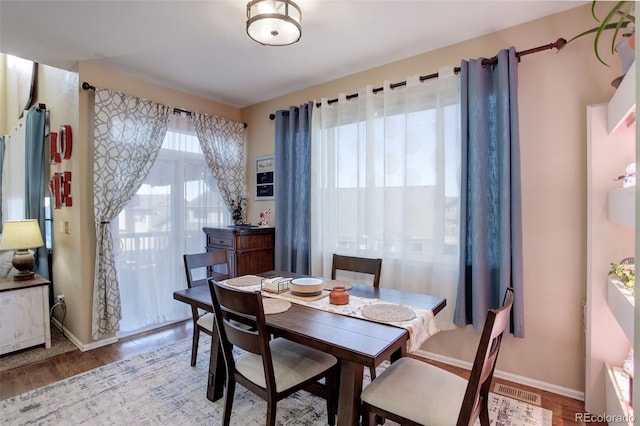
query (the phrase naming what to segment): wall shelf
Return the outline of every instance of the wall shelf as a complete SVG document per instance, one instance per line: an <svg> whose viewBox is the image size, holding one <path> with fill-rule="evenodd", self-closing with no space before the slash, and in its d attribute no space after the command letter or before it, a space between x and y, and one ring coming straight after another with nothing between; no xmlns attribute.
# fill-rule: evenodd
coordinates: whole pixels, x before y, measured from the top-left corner
<svg viewBox="0 0 640 426"><path fill-rule="evenodd" d="M613 96L608 105L608 133L611 134L621 127L629 127L635 122L636 102L635 98L636 90L636 62L634 61Z"/></svg>
<svg viewBox="0 0 640 426"><path fill-rule="evenodd" d="M609 276L607 290L607 300L609 307L617 321L627 337L629 341L633 344L634 340L634 317L635 301L631 291L625 288L620 284L613 281Z"/></svg>
<svg viewBox="0 0 640 426"><path fill-rule="evenodd" d="M633 426L633 408L629 405L630 397L630 389L629 376L620 368L606 365L605 391L607 412L606 414L611 421L607 422L611 425L624 425Z"/></svg>
<svg viewBox="0 0 640 426"><path fill-rule="evenodd" d="M608 194L608 220L615 223L631 227L635 227L635 194L636 188L634 186L610 191Z"/></svg>

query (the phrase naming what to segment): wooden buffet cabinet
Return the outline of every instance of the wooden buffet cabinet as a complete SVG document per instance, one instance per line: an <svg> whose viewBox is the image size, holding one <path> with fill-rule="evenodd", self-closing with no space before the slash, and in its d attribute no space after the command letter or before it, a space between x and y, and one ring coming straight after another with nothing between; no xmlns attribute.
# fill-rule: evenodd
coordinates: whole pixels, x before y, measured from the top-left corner
<svg viewBox="0 0 640 426"><path fill-rule="evenodd" d="M231 270L229 274L233 277L251 274L257 274L274 269L274 258L275 228L247 227L210 228L202 228L206 235L206 250L211 251L219 249L227 250Z"/></svg>

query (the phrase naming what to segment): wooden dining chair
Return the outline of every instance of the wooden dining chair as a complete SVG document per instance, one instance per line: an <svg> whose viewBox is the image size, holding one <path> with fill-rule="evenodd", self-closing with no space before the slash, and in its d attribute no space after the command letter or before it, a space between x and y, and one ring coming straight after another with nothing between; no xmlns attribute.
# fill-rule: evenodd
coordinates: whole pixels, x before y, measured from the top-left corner
<svg viewBox="0 0 640 426"><path fill-rule="evenodd" d="M227 252L224 250L217 250L209 252L183 255L186 278L188 288L205 285L206 287L208 278L213 277L218 280L228 279L230 270L228 262ZM198 308L192 305L193 335L191 361L191 367L196 365L200 331L212 336L214 323L213 314L200 311Z"/></svg>
<svg viewBox="0 0 640 426"><path fill-rule="evenodd" d="M373 275L373 286L377 288L379 287L381 272L382 259L379 259L356 257L333 254L331 278L336 280L336 273L338 270L362 273Z"/></svg>
<svg viewBox="0 0 640 426"><path fill-rule="evenodd" d="M337 360L334 356L307 346L302 345L280 337L271 339L266 324L261 291L247 292L230 287L211 279L209 283L214 310L214 315L218 337L221 345L226 368L226 395L223 424L228 426L230 422L236 382L240 384L267 402L266 426L275 426L277 402L302 389L308 390L327 400L328 424L334 426L337 412ZM233 346L245 350L234 357ZM238 327L239 323L252 327ZM317 382L324 377L324 383Z"/></svg>
<svg viewBox="0 0 640 426"><path fill-rule="evenodd" d="M508 322L513 302L513 288L508 288L501 308L489 310L483 330L469 380L420 360L404 357L395 362L366 387L361 394L364 424L374 425L374 414L405 425L472 425L479 416L481 425L489 425L488 408L488 395L503 334Z"/></svg>
<svg viewBox="0 0 640 426"><path fill-rule="evenodd" d="M373 275L373 287L378 288L380 283L382 259L380 259L357 257L333 254L331 279L336 279L337 273L339 270L352 272L363 273ZM375 379L376 375L375 367L370 367L369 370L371 380Z"/></svg>

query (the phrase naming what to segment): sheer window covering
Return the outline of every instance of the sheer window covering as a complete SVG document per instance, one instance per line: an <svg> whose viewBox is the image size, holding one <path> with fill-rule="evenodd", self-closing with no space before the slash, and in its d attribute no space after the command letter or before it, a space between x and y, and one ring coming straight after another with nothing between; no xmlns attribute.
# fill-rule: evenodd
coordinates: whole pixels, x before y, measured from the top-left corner
<svg viewBox="0 0 640 426"><path fill-rule="evenodd" d="M2 168L2 215L3 221L25 219L25 131L26 113L11 130L10 134L5 139L5 150Z"/></svg>
<svg viewBox="0 0 640 426"><path fill-rule="evenodd" d="M419 83L419 76L410 76L405 87L392 89L387 81L384 90L375 94L370 86L360 90L357 98L347 101L345 94L340 94L338 103L330 104L323 99L322 106L313 113L312 134L312 271L314 275L330 276L332 253L383 258L381 286L447 297L448 307L438 317L441 329L453 328L453 311L458 273L458 253L460 146L460 82L450 66L440 71L441 78Z"/></svg>

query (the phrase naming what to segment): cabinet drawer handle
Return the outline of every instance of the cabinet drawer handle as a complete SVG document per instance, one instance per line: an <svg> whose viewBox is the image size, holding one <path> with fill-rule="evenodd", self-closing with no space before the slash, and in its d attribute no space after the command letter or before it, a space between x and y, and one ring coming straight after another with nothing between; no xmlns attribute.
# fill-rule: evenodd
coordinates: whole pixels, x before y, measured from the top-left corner
<svg viewBox="0 0 640 426"><path fill-rule="evenodd" d="M224 242L224 240L219 240L219 244L223 244Z"/></svg>

